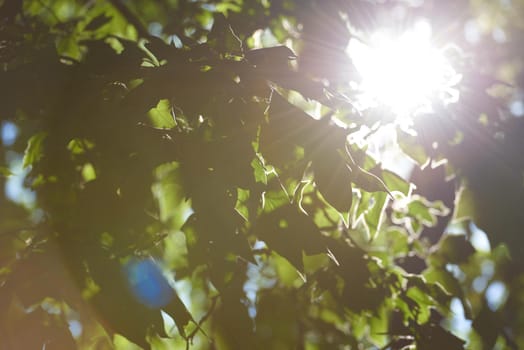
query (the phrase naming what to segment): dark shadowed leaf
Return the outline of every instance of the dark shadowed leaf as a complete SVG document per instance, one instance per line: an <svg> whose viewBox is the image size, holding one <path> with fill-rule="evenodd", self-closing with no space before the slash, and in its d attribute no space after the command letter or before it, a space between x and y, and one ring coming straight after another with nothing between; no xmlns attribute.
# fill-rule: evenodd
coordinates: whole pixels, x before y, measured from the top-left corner
<svg viewBox="0 0 524 350"><path fill-rule="evenodd" d="M256 331L261 343L262 348L269 348L273 344L281 344L282 348L296 348L299 335L298 314L300 310L297 304L297 298L289 292L268 291L259 296L257 306L256 327Z"/></svg>
<svg viewBox="0 0 524 350"><path fill-rule="evenodd" d="M351 183L353 179L352 173L347 166L343 158L336 151L331 153L317 152L313 158L312 163L312 167L315 177L315 182L320 192L327 201L330 204L341 213L347 213L351 207L352 203L352 190Z"/></svg>
<svg viewBox="0 0 524 350"><path fill-rule="evenodd" d="M93 297L92 301L96 308L97 313L101 315L106 322L106 329L109 334L118 333L135 343L146 349L150 348L149 344L146 340L148 330L152 328L161 335L164 335L163 323L159 308L151 308L140 302L133 294L130 287L128 279L121 265L116 261L103 256L101 251L98 256L90 256L90 262L89 267L92 277L96 284L100 287L100 291Z"/></svg>
<svg viewBox="0 0 524 350"><path fill-rule="evenodd" d="M267 243L269 248L273 249L293 264L299 271L303 271L303 263L302 256L303 252L307 254L318 254L326 251L326 244L322 235L311 218L300 211L293 205L289 204L278 208L270 213L262 215L255 224L253 231L259 238Z"/></svg>
<svg viewBox="0 0 524 350"><path fill-rule="evenodd" d="M395 259L395 263L399 266L403 268L407 272L413 274L419 274L426 269L427 265L424 259L417 255L413 254L409 255Z"/></svg>
<svg viewBox="0 0 524 350"><path fill-rule="evenodd" d="M288 67L289 60L294 60L297 56L291 49L286 46L276 46L274 47L270 47L258 49L254 49L250 50L245 53L245 57L248 61L250 63L262 69L269 69L277 67Z"/></svg>
<svg viewBox="0 0 524 350"><path fill-rule="evenodd" d="M466 263L471 256L475 253L475 249L465 235L445 235L439 244L438 250L435 254L440 258L443 263L447 263L458 264Z"/></svg>
<svg viewBox="0 0 524 350"><path fill-rule="evenodd" d="M438 324L429 323L415 327L417 331L416 339L417 349L424 350L436 350L440 349L459 350L465 349L464 348L465 341L459 338Z"/></svg>
<svg viewBox="0 0 524 350"><path fill-rule="evenodd" d="M358 187L368 192L386 192L391 195L388 189L382 180L375 175L360 168L360 167L356 166L352 173L353 173L352 182Z"/></svg>
<svg viewBox="0 0 524 350"><path fill-rule="evenodd" d="M484 346L489 349L493 348L499 335L502 330L500 319L500 315L493 311L491 311L487 305L484 305L481 310L478 314L473 321L472 326L474 330L481 336Z"/></svg>
<svg viewBox="0 0 524 350"><path fill-rule="evenodd" d="M242 42L234 32L232 28L225 17L222 13L216 13L214 17L214 22L211 31L208 35L208 44L212 47L216 48L220 53L227 53L231 54L240 55L242 50Z"/></svg>

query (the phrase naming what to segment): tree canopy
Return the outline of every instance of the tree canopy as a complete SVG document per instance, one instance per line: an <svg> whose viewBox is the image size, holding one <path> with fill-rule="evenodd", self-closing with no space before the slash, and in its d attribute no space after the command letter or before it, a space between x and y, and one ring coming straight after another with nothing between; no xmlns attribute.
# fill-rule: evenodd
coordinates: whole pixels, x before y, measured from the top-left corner
<svg viewBox="0 0 524 350"><path fill-rule="evenodd" d="M516 349L524 347L524 234L524 117L524 75L522 38L524 1L426 0L369 1L365 0L107 0L4 0L0 2L0 319L0 349L309 349ZM428 97L429 104L400 116L385 103L362 103L363 76L351 51L351 41L366 45L381 26L398 33L422 20L431 28L433 42L454 69L447 86Z"/></svg>

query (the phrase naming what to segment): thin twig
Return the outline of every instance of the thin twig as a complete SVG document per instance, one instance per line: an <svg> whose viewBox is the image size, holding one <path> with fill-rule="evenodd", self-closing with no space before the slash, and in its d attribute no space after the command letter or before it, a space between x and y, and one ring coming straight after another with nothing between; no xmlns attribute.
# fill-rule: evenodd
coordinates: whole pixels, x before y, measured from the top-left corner
<svg viewBox="0 0 524 350"><path fill-rule="evenodd" d="M190 349L189 348L189 344L193 342L192 341L197 332L200 331L207 337L209 338L209 337L201 327L204 322L212 315L216 306L219 295L217 295L212 298L212 303L209 309L196 325L197 326L186 338L186 350Z"/></svg>

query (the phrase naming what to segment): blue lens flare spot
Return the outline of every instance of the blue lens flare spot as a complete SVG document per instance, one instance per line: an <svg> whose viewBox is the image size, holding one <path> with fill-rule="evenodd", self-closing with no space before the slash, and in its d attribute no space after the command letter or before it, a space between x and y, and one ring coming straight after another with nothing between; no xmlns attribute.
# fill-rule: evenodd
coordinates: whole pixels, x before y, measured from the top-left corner
<svg viewBox="0 0 524 350"><path fill-rule="evenodd" d="M1 140L4 146L12 146L16 140L17 137L19 133L18 127L13 123L6 121L1 124Z"/></svg>
<svg viewBox="0 0 524 350"><path fill-rule="evenodd" d="M132 260L125 265L125 272L132 292L137 299L143 304L151 308L160 308L165 306L170 303L174 295L173 289L157 264L151 259L145 259L143 260Z"/></svg>

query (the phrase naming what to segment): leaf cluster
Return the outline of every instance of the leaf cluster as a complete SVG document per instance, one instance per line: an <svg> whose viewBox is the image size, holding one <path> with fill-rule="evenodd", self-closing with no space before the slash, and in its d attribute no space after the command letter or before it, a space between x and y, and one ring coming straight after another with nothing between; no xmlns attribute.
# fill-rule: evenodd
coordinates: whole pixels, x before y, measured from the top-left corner
<svg viewBox="0 0 524 350"><path fill-rule="evenodd" d="M465 341L448 329L452 303L459 301L485 349L502 339L511 347L516 341L507 330L517 331L523 320L512 321L522 309L521 261L518 252L522 222L519 205L522 198L521 121L501 114L497 99L485 92L495 81L480 85L481 74L471 71L461 87L461 104L437 106L430 118L414 119L414 134L398 129L398 146L417 163L409 178L383 168L364 145L351 140L360 130L380 128L382 123L358 112L343 90L338 67L351 67L344 52L351 34L346 24L366 32L368 23L361 19L381 7L360 1L271 1L95 1L87 3L62 0L49 4L39 1L4 1L0 7L0 119L18 126L20 133L12 146L2 146L3 163L18 157L26 171L25 184L36 196L30 207L22 208L2 195L0 271L0 345L10 348L101 348L130 346L129 341L143 348L259 349L358 349L464 349ZM474 292L474 279L483 276L478 266L494 265L488 280L501 279L511 291L502 309L490 309L484 291ZM477 251L470 239L473 222L489 233L490 243L505 242L509 248L495 248L490 256ZM274 45L257 43L270 32ZM2 163L2 184L11 171ZM450 227L459 228L465 234L449 235Z"/></svg>

